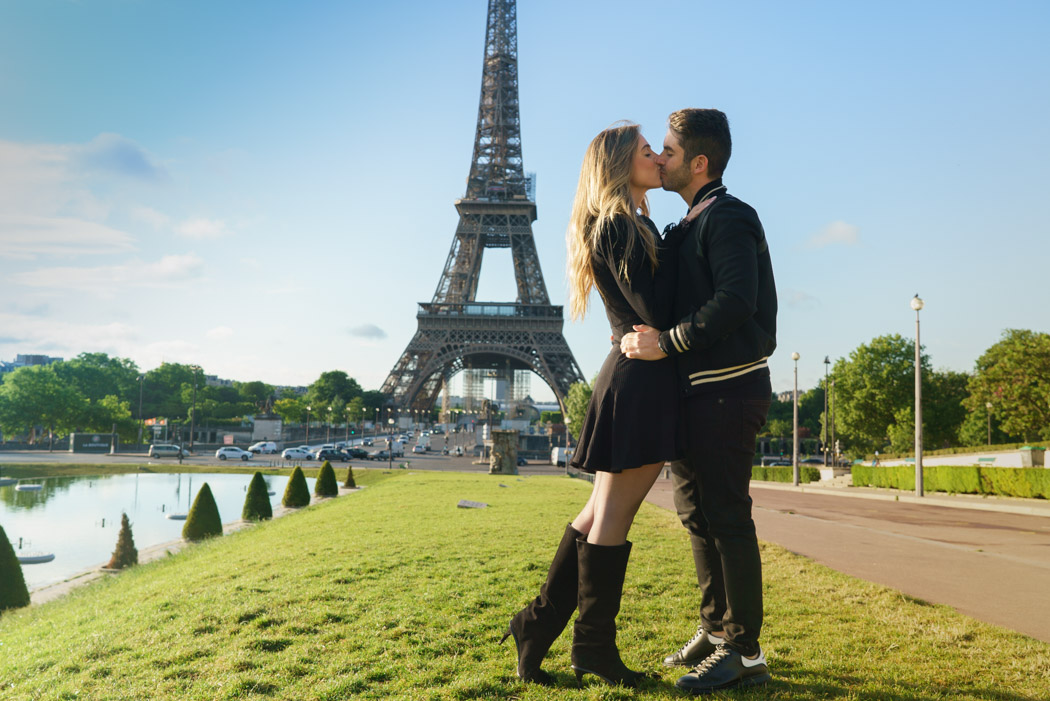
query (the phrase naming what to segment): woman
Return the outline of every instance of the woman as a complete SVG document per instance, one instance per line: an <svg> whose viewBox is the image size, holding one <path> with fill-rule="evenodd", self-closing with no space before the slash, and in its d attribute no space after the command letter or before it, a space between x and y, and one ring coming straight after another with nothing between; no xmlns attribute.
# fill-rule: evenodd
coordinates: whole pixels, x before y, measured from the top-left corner
<svg viewBox="0 0 1050 701"><path fill-rule="evenodd" d="M667 265L685 227L674 227L663 242L648 215L647 190L661 186L661 161L633 123L603 130L591 143L585 154L567 236L571 316L577 320L586 314L591 287L598 289L612 328L614 344L597 377L571 465L595 474L593 490L586 505L567 527L537 598L512 618L503 640L513 635L518 657L517 673L522 680L551 685L552 679L539 665L577 607L580 611L573 628L572 665L579 683L585 674L594 674L608 683L635 686L644 675L624 666L615 643L616 623L631 543L626 540L633 519L665 461L676 458L675 437L677 384L672 360L650 362L627 359L619 350L620 338L638 323L661 329L669 328L675 265ZM698 205L688 216L693 219L706 205Z"/></svg>

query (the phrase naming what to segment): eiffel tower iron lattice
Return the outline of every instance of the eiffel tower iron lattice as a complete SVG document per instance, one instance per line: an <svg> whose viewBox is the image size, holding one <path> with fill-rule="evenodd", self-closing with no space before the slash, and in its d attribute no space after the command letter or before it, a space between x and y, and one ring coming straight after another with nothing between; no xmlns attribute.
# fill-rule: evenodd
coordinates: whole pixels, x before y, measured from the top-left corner
<svg viewBox="0 0 1050 701"><path fill-rule="evenodd" d="M486 370L501 374L525 369L534 372L550 386L562 406L571 383L585 380L564 338L562 306L551 305L544 282L531 225L537 216L531 179L523 171L518 94L516 0L489 0L481 91L473 155L465 196L454 203L460 220L432 302L418 305L418 329L380 389L398 409L430 409L450 377L463 370ZM511 248L517 293L515 302L478 302L475 297L485 248Z"/></svg>

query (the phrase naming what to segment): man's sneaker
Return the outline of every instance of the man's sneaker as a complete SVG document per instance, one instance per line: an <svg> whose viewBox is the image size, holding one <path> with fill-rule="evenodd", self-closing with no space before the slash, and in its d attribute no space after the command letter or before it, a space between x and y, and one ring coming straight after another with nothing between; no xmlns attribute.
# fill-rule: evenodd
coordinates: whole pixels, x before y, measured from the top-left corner
<svg viewBox="0 0 1050 701"><path fill-rule="evenodd" d="M703 629L701 625L692 639L676 652L664 658L663 665L668 666L677 666L694 667L698 665L715 651L717 646L722 642L722 638L715 637Z"/></svg>
<svg viewBox="0 0 1050 701"><path fill-rule="evenodd" d="M764 654L760 651L759 656L753 660L747 659L738 652L720 644L715 651L690 673L683 676L675 683L677 687L696 695L722 690L760 685L771 680Z"/></svg>

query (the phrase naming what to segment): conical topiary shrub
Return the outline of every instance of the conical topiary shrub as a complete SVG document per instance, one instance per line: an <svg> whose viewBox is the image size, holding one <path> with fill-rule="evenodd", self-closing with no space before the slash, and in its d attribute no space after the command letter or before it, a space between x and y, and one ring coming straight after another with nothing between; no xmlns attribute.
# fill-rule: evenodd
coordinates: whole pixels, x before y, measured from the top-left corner
<svg viewBox="0 0 1050 701"><path fill-rule="evenodd" d="M315 481L314 494L319 497L333 497L338 495L338 485L336 479L335 474L330 462L326 460L323 464Z"/></svg>
<svg viewBox="0 0 1050 701"><path fill-rule="evenodd" d="M123 569L138 564L138 553L135 547L129 519L126 513L123 512L116 547L109 562L104 566L108 569Z"/></svg>
<svg viewBox="0 0 1050 701"><path fill-rule="evenodd" d="M184 539L191 541L199 541L211 537L222 535L222 524L218 509L208 484L204 483L197 495L189 512L182 533Z"/></svg>
<svg viewBox="0 0 1050 701"><path fill-rule="evenodd" d="M242 512L242 519L246 521L258 521L272 518L272 511L267 486L261 473L257 471L249 484Z"/></svg>
<svg viewBox="0 0 1050 701"><path fill-rule="evenodd" d="M342 487L350 489L356 488L356 483L353 474L352 465L348 465L347 470L347 475L345 480Z"/></svg>
<svg viewBox="0 0 1050 701"><path fill-rule="evenodd" d="M30 602L30 596L24 578L20 563L1 525L0 527L0 611L27 606Z"/></svg>
<svg viewBox="0 0 1050 701"><path fill-rule="evenodd" d="M296 466L293 471L287 485L282 499L282 503L285 507L294 508L298 508L308 506L311 500L309 489L301 467Z"/></svg>

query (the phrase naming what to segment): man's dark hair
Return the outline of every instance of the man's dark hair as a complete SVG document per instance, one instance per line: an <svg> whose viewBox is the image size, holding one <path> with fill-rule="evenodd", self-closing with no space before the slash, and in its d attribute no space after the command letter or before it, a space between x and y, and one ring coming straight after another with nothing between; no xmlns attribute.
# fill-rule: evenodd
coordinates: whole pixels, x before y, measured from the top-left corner
<svg viewBox="0 0 1050 701"><path fill-rule="evenodd" d="M679 110L671 114L668 120L670 130L674 132L683 147L685 162L689 162L698 155L705 155L708 160L708 170L712 176L719 177L723 174L731 155L732 145L728 119L724 113L715 109L706 109L688 108Z"/></svg>

